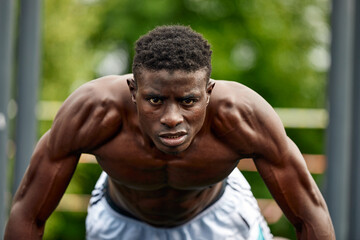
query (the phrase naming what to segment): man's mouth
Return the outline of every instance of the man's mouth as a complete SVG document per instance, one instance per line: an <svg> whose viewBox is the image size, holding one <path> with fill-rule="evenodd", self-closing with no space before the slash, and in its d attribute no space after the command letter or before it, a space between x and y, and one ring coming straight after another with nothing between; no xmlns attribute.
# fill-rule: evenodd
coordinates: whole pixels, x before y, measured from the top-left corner
<svg viewBox="0 0 360 240"><path fill-rule="evenodd" d="M185 133L187 132L178 132L176 133L165 133L159 134L160 141L165 145L171 147L175 147L180 145L184 143L186 139L187 134Z"/></svg>

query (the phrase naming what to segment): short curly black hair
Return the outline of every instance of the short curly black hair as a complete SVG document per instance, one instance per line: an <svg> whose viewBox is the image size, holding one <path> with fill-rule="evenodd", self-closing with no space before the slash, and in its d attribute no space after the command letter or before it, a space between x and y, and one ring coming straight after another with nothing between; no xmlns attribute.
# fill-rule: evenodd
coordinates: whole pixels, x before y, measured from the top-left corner
<svg viewBox="0 0 360 240"><path fill-rule="evenodd" d="M161 70L163 69L171 71L178 70L183 70L189 72L197 71L204 68L207 72L207 76L209 79L211 72L211 54L210 45L207 40L204 39L202 35L196 32L189 27L178 25L173 25L171 26L163 26L157 27L137 40L135 48L135 54L132 68L134 75L140 74L142 69L153 70Z"/></svg>

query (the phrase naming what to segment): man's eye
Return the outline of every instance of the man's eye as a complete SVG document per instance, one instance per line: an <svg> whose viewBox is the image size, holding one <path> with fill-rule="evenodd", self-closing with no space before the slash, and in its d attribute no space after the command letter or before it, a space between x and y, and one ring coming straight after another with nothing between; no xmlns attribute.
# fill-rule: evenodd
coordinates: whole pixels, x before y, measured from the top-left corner
<svg viewBox="0 0 360 240"><path fill-rule="evenodd" d="M184 99L183 101L182 99L182 104L189 106L194 104L195 102L195 100L193 99Z"/></svg>
<svg viewBox="0 0 360 240"><path fill-rule="evenodd" d="M155 98L157 97L153 98L150 98L148 101L152 104L157 105L162 103L162 100L159 98Z"/></svg>

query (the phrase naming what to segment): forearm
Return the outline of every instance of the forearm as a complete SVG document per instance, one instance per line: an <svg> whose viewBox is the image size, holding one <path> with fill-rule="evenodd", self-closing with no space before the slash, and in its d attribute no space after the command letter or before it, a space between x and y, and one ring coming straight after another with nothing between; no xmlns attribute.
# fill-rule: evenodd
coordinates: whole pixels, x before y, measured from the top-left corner
<svg viewBox="0 0 360 240"><path fill-rule="evenodd" d="M282 190L281 196L278 195L277 198L283 209L285 214L294 226L296 229L298 239L330 240L335 239L334 231L331 219L325 202L316 184L310 176L306 177L304 175L300 178L294 178L290 188L284 186L280 183L278 184ZM302 179L301 183L296 181L295 179ZM282 183L286 182L284 179Z"/></svg>
<svg viewBox="0 0 360 240"><path fill-rule="evenodd" d="M331 219L327 207L326 203L319 189L309 173L303 173L301 177L293 179L293 181L290 187L281 186L284 198L280 197L282 204L284 212L296 229L298 239L330 240L335 239L334 231ZM298 169L298 174L302 171ZM302 181L296 181L300 179Z"/></svg>
<svg viewBox="0 0 360 240"><path fill-rule="evenodd" d="M304 161L300 158L290 157L284 159L285 164L272 165L262 159L258 159L257 161L259 171L273 196L283 211L286 216L296 229L298 239L335 239L333 225L325 202L319 189L307 169ZM288 183L290 179L291 184Z"/></svg>
<svg viewBox="0 0 360 240"><path fill-rule="evenodd" d="M35 240L42 239L43 233L43 228L39 228L34 224L26 224L22 226L18 224L8 224L7 229L6 227L5 233L4 240Z"/></svg>
<svg viewBox="0 0 360 240"><path fill-rule="evenodd" d="M44 231L45 222L55 209L65 191L67 186L76 167L77 159L77 155L71 155L58 159L52 158L46 144L46 137L49 135L44 135L38 144L31 159L30 164L24 176L14 197L8 222L6 227L5 240L30 239L41 239Z"/></svg>
<svg viewBox="0 0 360 240"><path fill-rule="evenodd" d="M35 240L42 239L44 228L45 222L34 219L32 220L27 217L24 213L22 215L20 209L13 209L10 214L8 222L6 226L5 231L4 240Z"/></svg>
<svg viewBox="0 0 360 240"><path fill-rule="evenodd" d="M297 223L294 224L296 228L297 234L297 238L301 240L306 240L310 239L319 240L335 240L335 235L331 219L326 208L325 206L325 208L316 210L312 215L311 217L307 217L306 222L304 221L299 224Z"/></svg>

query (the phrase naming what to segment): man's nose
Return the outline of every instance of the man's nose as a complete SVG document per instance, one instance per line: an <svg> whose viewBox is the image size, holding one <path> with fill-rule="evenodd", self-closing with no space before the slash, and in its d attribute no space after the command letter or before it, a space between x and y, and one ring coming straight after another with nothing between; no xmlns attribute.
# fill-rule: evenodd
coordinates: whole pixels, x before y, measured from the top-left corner
<svg viewBox="0 0 360 240"><path fill-rule="evenodd" d="M160 120L161 124L165 125L170 128L176 127L177 126L183 122L183 117L179 108L174 104L175 105L168 105L165 109L163 114Z"/></svg>

